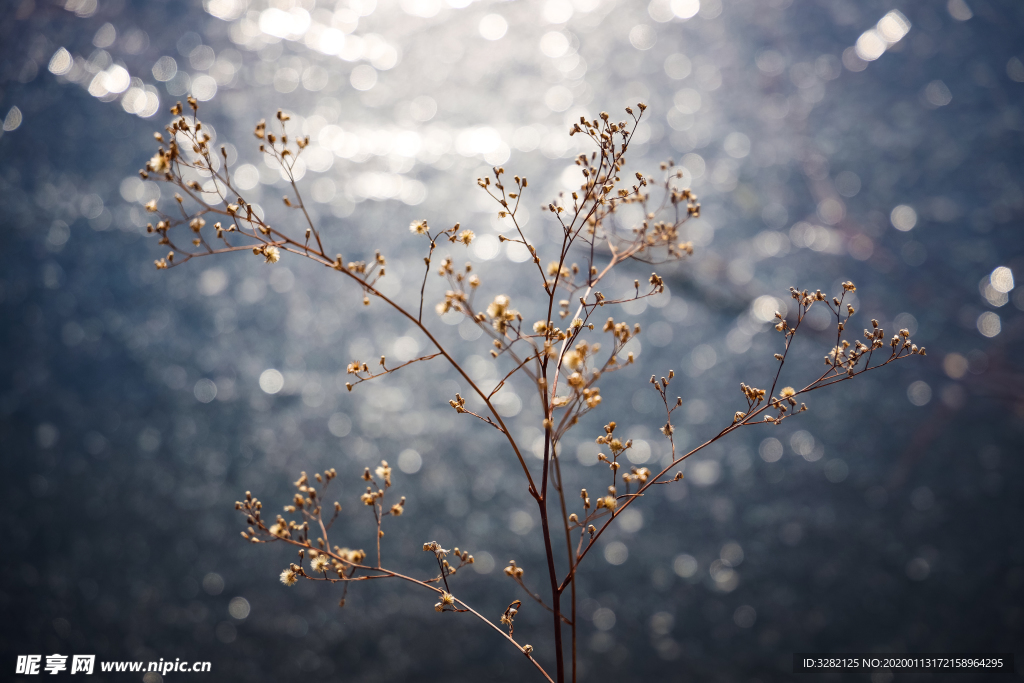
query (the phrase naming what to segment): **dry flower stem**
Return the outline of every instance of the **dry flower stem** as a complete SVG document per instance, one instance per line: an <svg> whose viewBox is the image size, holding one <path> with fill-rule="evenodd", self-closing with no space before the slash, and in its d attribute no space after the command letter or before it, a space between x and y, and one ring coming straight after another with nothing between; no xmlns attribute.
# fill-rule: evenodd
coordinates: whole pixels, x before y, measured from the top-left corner
<svg viewBox="0 0 1024 683"><path fill-rule="evenodd" d="M696 195L673 184L681 175L670 161L661 165L665 180L656 182L636 172L636 185L619 187L629 140L644 114L625 109L632 121L613 122L606 112L589 122L584 116L569 132L589 136L597 151L576 157L583 177L579 190L546 205L563 234L557 258L544 267L536 249L526 238L517 215L528 180L517 176L509 188L502 167L476 183L499 204L498 219L510 219L517 237L498 237L528 249L546 294L545 319L523 328L523 317L506 294L497 294L489 305L477 306L474 299L482 280L469 265L457 269L450 255L432 264L440 239L466 247L476 238L473 230L431 230L426 221L413 221L410 231L429 240L417 310L412 312L382 293L376 283L386 275L386 259L378 250L372 260L344 263L341 255L330 257L303 201L292 169L309 138L289 138L286 113L278 111L279 133L269 132L263 121L255 129L261 151L280 166L293 191L283 204L300 212L307 227L302 242L269 225L232 185L225 151L222 167L214 160L197 114L198 102L189 97L190 120L176 104L167 149L162 146L142 173L177 186L175 215L161 212L155 200L146 206L160 221L148 227L171 252L155 264L160 269L181 265L195 257L249 250L273 264L286 252L298 254L342 273L360 289L366 306L374 298L383 301L420 330L436 351L389 368L383 355L375 373L361 360L350 363L348 389L413 364L444 356L486 407L486 415L470 410L459 393L449 403L457 413L466 413L501 431L516 456L539 510L551 604L527 588L514 561L505 570L533 600L552 613L555 674L553 680L533 657L533 646L512 640L512 622L522 603L514 601L500 617L509 634L452 595L448 578L474 559L456 547L457 567L444 558L450 552L431 541L423 549L434 553L441 574L423 581L382 568L383 518L403 514L405 498L388 508L383 501L391 483L391 468L383 460L374 477L367 468L362 477L368 486L360 501L373 509L376 531L377 566L364 564L365 552L330 546L327 533L342 508L325 524L321 513L323 497L302 473L290 513L301 513L302 523L280 517L269 529L260 517L261 502L249 496L235 506L247 515L250 527L242 536L255 543L283 541L300 547L300 562L281 573L287 586L301 578L343 583L342 605L350 583L377 578L401 578L441 594L435 611L470 612L500 632L534 663L547 680L566 681L562 623L570 626L571 680L577 681L578 647L575 576L591 548L621 512L655 486L681 480L681 472L666 480L670 469L738 428L768 423L776 425L807 408L795 398L925 351L912 343L906 329L890 340L890 358L871 367L874 351L885 345L881 328L863 331L871 346L842 340L854 309L845 303L845 293L856 289L850 282L843 285L843 294L830 301L820 292L790 290L798 309L793 327L778 313L775 328L784 334L784 350L774 355L779 363L768 392L741 384L747 404L719 434L677 458L672 415L683 399L670 403L667 391L675 374L651 380L666 409L666 422L661 430L670 442L671 463L657 474L636 466L620 475L620 458L633 444L615 437L616 422L609 422L597 442L612 452L598 456L610 468L610 486L593 507L586 489L582 490L583 512L569 514L557 446L566 433L601 403L599 380L634 361L626 346L642 329L610 317L602 324L596 314L605 308L663 293L665 281L653 272L644 291L635 279L632 296L609 300L597 287L615 267L629 261L653 264L677 261L694 252L691 243L679 241L682 224L701 213ZM450 287L435 310L440 314L457 311L483 331L492 344L491 358L508 357L514 367L486 394L422 321L431 267ZM820 301L835 315L838 336L820 377L799 391L789 387L774 395L794 338L809 308ZM520 372L533 384L541 403L544 444L541 470L536 480L511 432L492 401ZM551 530L549 484L557 496L566 546L566 569L559 571ZM618 228L612 218L618 206L639 205L645 217L629 230ZM184 224L192 230L195 250L181 249L170 240L170 231ZM603 362L597 360L601 345L583 338L596 331L612 335L611 352ZM224 217L212 226L221 245L215 248L207 241L206 218ZM652 203L647 188L655 184L664 191L660 203ZM314 546L308 537L311 522L323 533ZM332 470L315 476L325 487L337 474ZM562 613L562 593L569 588L569 618ZM210 178L211 192L185 176ZM574 250L585 257L581 266L569 259ZM312 577L301 566L308 552ZM186 212L185 196L200 208ZM562 330L555 319L571 321ZM672 220L654 221L667 213Z"/></svg>

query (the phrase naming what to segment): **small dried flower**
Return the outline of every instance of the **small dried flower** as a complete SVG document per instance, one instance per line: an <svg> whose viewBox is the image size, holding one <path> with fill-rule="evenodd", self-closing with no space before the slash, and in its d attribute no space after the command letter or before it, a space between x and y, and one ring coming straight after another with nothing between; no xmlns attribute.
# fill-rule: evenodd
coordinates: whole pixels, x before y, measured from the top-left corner
<svg viewBox="0 0 1024 683"><path fill-rule="evenodd" d="M516 319L519 315L519 311L509 308L510 300L507 295L498 295L487 308L487 314L492 320L493 327L500 333L504 334L509 323Z"/></svg>
<svg viewBox="0 0 1024 683"><path fill-rule="evenodd" d="M386 461L381 460L381 465L377 467L375 471L377 476L385 481L385 486L390 487L391 485L391 474L392 470Z"/></svg>
<svg viewBox="0 0 1024 683"><path fill-rule="evenodd" d="M489 317L496 318L504 314L510 302L509 296L499 294L487 308L487 313Z"/></svg>
<svg viewBox="0 0 1024 683"><path fill-rule="evenodd" d="M280 580L284 585L289 586L294 586L297 582L297 573L290 569L286 569L281 572L280 576Z"/></svg>
<svg viewBox="0 0 1024 683"><path fill-rule="evenodd" d="M464 244L468 246L473 240L476 234L471 230L463 230L458 236L458 240Z"/></svg>
<svg viewBox="0 0 1024 683"><path fill-rule="evenodd" d="M156 153L149 161L146 166L149 171L159 173L167 171L169 169L169 165L165 156L160 153Z"/></svg>
<svg viewBox="0 0 1024 683"><path fill-rule="evenodd" d="M444 558L450 551L442 548L436 541L431 541L423 545L423 551L428 552L434 552L439 559Z"/></svg>
<svg viewBox="0 0 1024 683"><path fill-rule="evenodd" d="M263 253L265 257L265 263L277 263L280 259L280 250L275 246L271 246L264 247Z"/></svg>
<svg viewBox="0 0 1024 683"><path fill-rule="evenodd" d="M326 555L320 554L311 560L311 568L314 572L321 573L326 572L330 565L329 559Z"/></svg>
<svg viewBox="0 0 1024 683"><path fill-rule="evenodd" d="M414 234L427 234L429 228L426 220L418 220L410 223L410 232Z"/></svg>

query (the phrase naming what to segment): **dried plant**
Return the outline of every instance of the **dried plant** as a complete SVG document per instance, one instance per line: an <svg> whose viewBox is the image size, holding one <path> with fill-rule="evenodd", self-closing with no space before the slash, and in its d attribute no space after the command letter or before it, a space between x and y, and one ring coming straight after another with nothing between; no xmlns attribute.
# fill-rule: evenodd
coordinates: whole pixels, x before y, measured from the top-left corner
<svg viewBox="0 0 1024 683"><path fill-rule="evenodd" d="M527 490L538 506L547 586L544 597L526 587L523 568L512 560L503 572L552 615L553 675L533 657L533 647L514 637L514 620L523 603L516 598L493 620L457 597L453 576L475 560L469 552L427 541L422 549L434 556L437 574L419 578L384 567L381 544L384 519L402 515L406 498L391 503L392 470L386 461L361 475L367 486L359 501L373 513L378 544L372 553L332 544L329 535L342 506L327 503L327 490L337 471L299 476L293 501L272 519L264 516L263 503L248 492L236 506L247 518L248 528L241 536L251 543L283 543L298 547L298 558L279 577L289 587L301 579L342 584L341 605L351 583L386 578L401 579L435 593L435 611L469 613L500 634L531 661L548 681L576 680L578 667L576 578L584 560L619 515L657 485L671 485L684 477L676 468L685 460L738 429L778 424L806 410L804 395L924 352L903 329L888 340L876 321L853 343L844 338L854 310L844 299L856 286L846 281L837 296L791 288L796 315L775 314L781 345L768 389L741 384L742 402L720 430L689 452L677 453L672 415L683 403L668 392L675 373L649 379L665 410L662 431L671 448L670 463L659 471L633 466L619 473L632 442L616 436L617 422L609 421L595 441L604 448L598 459L608 465L607 479L576 497L564 489L559 444L582 417L601 406L601 380L635 360L625 348L641 327L602 313L615 305L661 294L665 284L656 271L643 283L636 279L631 297L607 299L598 288L611 270L627 261L658 264L680 260L693 253L693 246L680 238L685 222L701 213L697 196L679 185L682 174L667 161L657 182L639 173L625 182L624 162L630 139L646 108L626 109L627 119L617 123L607 114L574 124L568 134L588 137L595 151L575 158L583 177L579 189L546 205L559 249L546 261L522 231L517 214L529 182L517 175L509 182L502 167L476 182L496 202L499 219L511 221L511 236L498 239L518 244L533 256L522 264L542 286L543 295L525 303L546 313L531 324L496 283L485 282L470 266L456 267L453 253L435 254L440 248L459 249L473 243L474 232L460 228L434 229L424 219L409 226L414 238L424 240L425 266L416 307L404 307L376 286L386 275L386 258L379 250L371 261L345 261L341 254L330 255L323 235L307 211L292 170L310 139L289 133L287 113L278 111L273 132L263 120L254 128L260 152L273 160L290 182L293 195L282 200L302 226L296 232L271 226L234 185L223 147L218 159L197 115L198 103L189 97L190 114L178 102L165 135L154 134L161 146L140 175L176 185L173 211L162 210L154 200L145 207L157 218L148 228L170 252L156 261L156 268L176 267L196 257L248 250L272 265L287 251L337 271L360 292L366 305L376 298L418 328L435 350L402 364L351 362L349 389L412 364L441 359L451 365L483 407L474 413L460 393L449 401L451 408L500 432L521 469ZM508 371L491 392L481 387L431 331L423 306L434 301L436 314L457 313L483 330L492 345L490 355ZM794 339L811 307L827 307L834 319L836 337L819 376L801 389L780 384ZM529 467L516 436L495 407L495 398L514 376L525 376L540 400L541 412L536 418L545 435L541 467ZM628 231L617 227L612 214L628 203L640 206L644 218ZM444 294L436 297L427 286L432 269L444 282ZM179 232L189 233L190 248L171 239ZM564 536L565 560L560 560L559 539ZM562 642L567 627L571 642Z"/></svg>

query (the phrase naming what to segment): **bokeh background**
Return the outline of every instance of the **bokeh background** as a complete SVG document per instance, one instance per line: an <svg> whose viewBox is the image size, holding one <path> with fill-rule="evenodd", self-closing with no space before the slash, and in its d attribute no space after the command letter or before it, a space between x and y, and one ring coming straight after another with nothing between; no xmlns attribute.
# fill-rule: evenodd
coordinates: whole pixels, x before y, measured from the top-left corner
<svg viewBox="0 0 1024 683"><path fill-rule="evenodd" d="M582 679L792 681L792 652L1020 652L1024 574L1021 359L1024 192L1024 7L1009 0L850 2L843 0L561 0L502 2L459 0L10 0L0 19L0 230L0 443L5 531L0 572L4 679L11 680L16 654L96 654L99 659L207 659L222 680L530 680L529 664L471 619L434 613L432 597L402 584L359 585L339 610L339 588L304 583L288 590L276 578L293 554L280 547L246 545L232 504L249 488L276 510L299 472L337 467L343 514L332 542L367 549L373 541L369 514L357 504L362 468L388 458L408 514L386 527L385 560L410 574L431 576L425 540L469 549L479 562L453 579L458 593L495 618L519 594L500 569L514 557L537 589L545 582L536 513L507 448L479 424L457 417L445 404L463 386L446 366L425 363L347 394L343 369L351 359L406 358L425 348L422 336L324 270L292 257L272 267L242 253L156 272L161 249L144 235L144 202L170 193L137 177L174 102L193 91L218 145L226 143L238 182L278 226L290 225L280 173L259 159L251 126L283 107L312 142L301 166L303 188L331 249L361 259L382 247L389 261L386 290L410 302L423 255L405 227L414 219L473 228L479 237L467 255L484 277L483 294L509 293L531 321L529 264L496 239L503 226L473 180L497 163L530 178L527 231L547 261L552 226L539 207L574 182L569 121L643 101L650 107L633 143L632 168L650 173L673 158L703 202L703 217L689 226L694 258L662 270L671 293L622 314L643 325L635 367L608 379L601 408L563 449L568 489L605 485L591 442L609 418L636 440L635 462L658 463L666 454L647 377L674 369L684 402L679 439L692 445L718 429L740 405L739 382L766 384L780 340L767 323L791 285L834 291L847 278L857 283L857 319L909 329L930 354L811 397L810 412L777 428L759 427L734 436L687 463L685 483L660 489L606 537L580 578ZM484 384L507 371L469 327L431 315L434 326ZM825 318L813 317L795 352L793 383L819 369L828 341ZM539 436L531 393L515 385L500 404L523 443L532 448ZM546 612L526 602L515 629L550 663ZM625 294L650 268L629 266L603 289ZM892 673L830 677L884 683Z"/></svg>

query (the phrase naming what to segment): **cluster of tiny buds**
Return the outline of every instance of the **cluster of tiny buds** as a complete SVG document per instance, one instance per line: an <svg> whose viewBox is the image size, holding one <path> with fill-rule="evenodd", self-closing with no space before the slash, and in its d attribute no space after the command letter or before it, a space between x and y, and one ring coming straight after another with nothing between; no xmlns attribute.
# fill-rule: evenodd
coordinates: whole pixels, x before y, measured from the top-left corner
<svg viewBox="0 0 1024 683"><path fill-rule="evenodd" d="M475 562L474 558L466 551L462 551L457 547L450 551L444 548L434 540L423 544L422 548L424 552L429 552L433 553L441 570L440 578L445 584L445 590L441 592L441 599L435 606L435 610L439 612L448 611L457 611L464 612L469 610L464 609L460 610L455 608L455 600L448 589L447 577L456 573L458 568ZM458 567L452 566L445 557L451 552L461 561Z"/></svg>
<svg viewBox="0 0 1024 683"><path fill-rule="evenodd" d="M321 574L325 579L328 572L333 572L341 576L350 576L355 568L347 570L345 565L338 561L333 559L326 553L312 548L298 550L299 564L291 563L280 575L280 581L287 586L293 586L299 578L315 578L306 573L301 564L308 552L310 559L310 569L314 575ZM351 565L361 563L366 557L365 551L334 547L334 554ZM344 599L340 604L344 607Z"/></svg>
<svg viewBox="0 0 1024 683"><path fill-rule="evenodd" d="M440 563L443 576L449 576L455 574L458 568L475 563L475 558L466 551L462 551L456 546L451 552L460 562L458 567L452 565L444 557L449 551L442 549L438 544L438 550L434 552ZM424 551L430 551L433 543L424 544Z"/></svg>
<svg viewBox="0 0 1024 683"><path fill-rule="evenodd" d="M250 491L246 491L245 501L236 501L234 509L245 512L249 526L247 531L241 532L241 536L245 539L253 543L257 543L262 542L257 538L255 526L260 526L262 529L262 522L260 518L262 507L262 503L252 495Z"/></svg>
<svg viewBox="0 0 1024 683"><path fill-rule="evenodd" d="M383 499L385 493L383 489L368 486L365 493L362 494L360 498L364 505L369 506L374 506L378 501ZM382 460L380 465L375 470L376 477L384 482L384 489L390 488L391 484L391 476L392 470L386 460ZM387 513L393 516L401 516L404 512L404 506L407 499L403 496L398 503L394 504ZM376 484L374 477L367 466L361 476L362 480ZM383 531L378 534L383 536Z"/></svg>
<svg viewBox="0 0 1024 683"><path fill-rule="evenodd" d="M609 486L607 490L607 495L598 499L595 506L596 509L606 509L613 512L617 507L616 488L615 486Z"/></svg>
<svg viewBox="0 0 1024 683"><path fill-rule="evenodd" d="M748 401L755 403L759 402L764 399L766 392L765 390L746 385L745 383L741 382L741 392L744 394Z"/></svg>
<svg viewBox="0 0 1024 683"><path fill-rule="evenodd" d="M906 329L901 329L898 334L891 339L890 344L893 348L902 345L902 349L909 349L912 354L926 355L926 351L925 347L919 347L910 340L910 332ZM875 333L880 340L883 335L882 330L878 329ZM873 320L872 322L877 329L877 322ZM865 337L869 334L865 329Z"/></svg>
<svg viewBox="0 0 1024 683"><path fill-rule="evenodd" d="M621 454L632 447L632 440L622 441L613 435L616 425L613 420L604 426L605 434L596 438L595 442L600 445L607 445L612 453L612 457L611 461L603 452L598 454L598 461L609 463L610 469L614 472L618 470L620 466L617 459ZM600 500L598 500L598 507L602 507Z"/></svg>
<svg viewBox="0 0 1024 683"><path fill-rule="evenodd" d="M475 559L469 552L464 550L460 551L459 547L455 547L452 552L455 556L459 558L461 563L466 564L475 564Z"/></svg>
<svg viewBox="0 0 1024 683"><path fill-rule="evenodd" d="M436 541L432 541L423 544L423 552L433 552L439 560L445 558L450 551L443 548Z"/></svg>
<svg viewBox="0 0 1024 683"><path fill-rule="evenodd" d="M777 321L775 328L777 331L786 332L789 334L795 333L795 330L791 330L787 322L779 311L776 311L774 316ZM782 360L782 354L775 354L776 360Z"/></svg>
<svg viewBox="0 0 1024 683"><path fill-rule="evenodd" d="M638 468L632 467L630 473L623 474L623 479L624 483L628 484L635 481L641 484L646 483L651 474L649 469L645 467Z"/></svg>
<svg viewBox="0 0 1024 683"><path fill-rule="evenodd" d="M826 297L819 289L812 293L806 290L800 291L791 286L790 289L791 297L801 303L802 305L807 306L816 301L826 301ZM844 288L848 285L852 286L852 283L848 282L843 284ZM846 290L849 291L855 291L855 285L852 290Z"/></svg>
<svg viewBox="0 0 1024 683"><path fill-rule="evenodd" d="M793 387L787 386L780 391L780 399L773 398L771 402L771 406L779 410L783 414L790 410L790 408L796 408L797 402L794 397L797 392ZM801 403L798 412L803 412L807 410L806 404ZM789 407L783 404L788 403ZM777 417L774 421L778 422ZM765 421L770 421L766 419Z"/></svg>
<svg viewBox="0 0 1024 683"><path fill-rule="evenodd" d="M465 398L458 393L456 393L456 398L449 401L450 406L458 413L463 413L467 412L465 405Z"/></svg>
<svg viewBox="0 0 1024 683"><path fill-rule="evenodd" d="M663 376L658 380L655 375L652 375L649 381L660 395L666 398L666 406L667 404L667 397L665 397L667 388L674 378L674 370L670 369L667 378ZM681 397L677 397L673 410L683 405Z"/></svg>
<svg viewBox="0 0 1024 683"><path fill-rule="evenodd" d="M508 576L518 579L522 577L524 573L524 570L516 564L515 560L510 560L509 565L504 568L504 573Z"/></svg>

